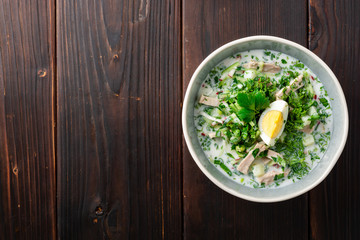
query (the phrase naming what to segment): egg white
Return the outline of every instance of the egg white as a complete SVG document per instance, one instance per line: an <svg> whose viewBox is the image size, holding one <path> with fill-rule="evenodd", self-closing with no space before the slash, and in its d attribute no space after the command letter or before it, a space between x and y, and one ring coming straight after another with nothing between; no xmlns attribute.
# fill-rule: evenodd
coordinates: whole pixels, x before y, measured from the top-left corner
<svg viewBox="0 0 360 240"><path fill-rule="evenodd" d="M277 139L280 137L284 130L286 123L288 115L288 104L286 101L282 100L279 100L272 102L268 108L264 110L260 117L258 125L261 133L260 136L265 143L269 146L271 146L275 145ZM276 136L272 138L265 133L262 125L263 119L268 112L273 110L276 110L281 112L283 116L284 122L280 131Z"/></svg>

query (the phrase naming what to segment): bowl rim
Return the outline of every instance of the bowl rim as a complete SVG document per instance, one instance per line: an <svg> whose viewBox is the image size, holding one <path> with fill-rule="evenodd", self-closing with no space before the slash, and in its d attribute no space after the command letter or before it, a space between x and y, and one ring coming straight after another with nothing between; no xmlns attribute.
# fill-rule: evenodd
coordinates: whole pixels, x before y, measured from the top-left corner
<svg viewBox="0 0 360 240"><path fill-rule="evenodd" d="M345 146L348 134L349 122L348 110L346 100L341 86L335 75L323 60L310 50L295 42L278 37L265 35L256 35L238 39L223 45L215 50L205 58L197 68L193 74L187 88L183 103L182 114L182 124L183 132L186 144L193 159L202 172L216 185L223 190L237 197L254 202L279 202L294 198L309 191L318 185L326 178L337 162ZM247 195L229 188L229 187L222 183L210 173L207 170L201 163L191 143L188 131L188 125L186 119L186 111L189 107L190 90L193 86L197 77L204 65L221 52L226 49L238 44L253 41L256 40L261 40L277 42L283 44L299 49L307 54L321 65L335 81L333 82L340 91L339 100L346 113L344 117L344 134L343 134L338 148L330 163L323 173L311 184L298 191L283 195L264 199Z"/></svg>

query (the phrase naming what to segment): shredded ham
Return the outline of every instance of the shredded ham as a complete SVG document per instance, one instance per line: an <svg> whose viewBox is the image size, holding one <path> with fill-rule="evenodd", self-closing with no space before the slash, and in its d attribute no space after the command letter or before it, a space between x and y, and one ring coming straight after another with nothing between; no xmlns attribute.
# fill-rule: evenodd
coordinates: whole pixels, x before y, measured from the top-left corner
<svg viewBox="0 0 360 240"><path fill-rule="evenodd" d="M266 165L271 161L269 158L260 158L260 162L261 160L263 164Z"/></svg>
<svg viewBox="0 0 360 240"><path fill-rule="evenodd" d="M201 96L199 102L200 103L210 106L217 107L220 105L220 100L214 97L209 97L202 95Z"/></svg>
<svg viewBox="0 0 360 240"><path fill-rule="evenodd" d="M280 171L282 172L276 171L272 171L268 172L262 176L257 178L258 182L261 183L265 183L265 185L268 185L274 181L275 176L280 174L284 173L284 177L285 177L289 174L290 170L291 169L286 169L284 172Z"/></svg>
<svg viewBox="0 0 360 240"><path fill-rule="evenodd" d="M263 65L263 69L262 71L266 73L277 73L281 71L281 67L272 63L264 63Z"/></svg>
<svg viewBox="0 0 360 240"><path fill-rule="evenodd" d="M300 131L305 133L310 134L314 131L315 127L315 125L312 127L310 127L310 123L309 125L307 125L302 129Z"/></svg>
<svg viewBox="0 0 360 240"><path fill-rule="evenodd" d="M272 63L263 63L262 72L269 73L278 73L281 69L281 67ZM260 64L260 63L254 60L250 60L250 62L242 65L246 69L257 69L257 68Z"/></svg>
<svg viewBox="0 0 360 240"><path fill-rule="evenodd" d="M211 132L207 135L211 138L215 138L216 136L216 132ZM224 135L221 131L220 135L222 135L219 137L223 137Z"/></svg>
<svg viewBox="0 0 360 240"><path fill-rule="evenodd" d="M257 156L262 152L266 150L268 146L265 145L264 142L260 142L255 145L254 149L251 150L246 157L242 160L237 168L237 170L243 173L244 174L248 174L248 171L250 166L255 159L255 157ZM259 151L256 156L254 157L253 154L252 154L255 149L259 149Z"/></svg>
<svg viewBox="0 0 360 240"><path fill-rule="evenodd" d="M267 155L266 157L272 160L272 157L276 158L281 157L282 158L284 157L280 154L272 150L268 150Z"/></svg>
<svg viewBox="0 0 360 240"><path fill-rule="evenodd" d="M288 95L291 91L295 91L304 86L303 82L302 81L303 76L301 73L298 77L291 81L289 86L285 87L278 91L275 95L276 99L278 100L282 98L284 94Z"/></svg>
<svg viewBox="0 0 360 240"><path fill-rule="evenodd" d="M246 69L257 69L257 67L259 63L253 60L250 60L250 62L245 64L243 64L243 67Z"/></svg>

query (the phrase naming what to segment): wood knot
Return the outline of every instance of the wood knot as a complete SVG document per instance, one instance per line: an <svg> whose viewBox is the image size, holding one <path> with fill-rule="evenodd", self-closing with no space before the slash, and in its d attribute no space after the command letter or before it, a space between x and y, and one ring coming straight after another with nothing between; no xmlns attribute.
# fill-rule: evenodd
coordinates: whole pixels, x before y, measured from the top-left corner
<svg viewBox="0 0 360 240"><path fill-rule="evenodd" d="M104 213L103 208L101 206L97 206L95 209L95 214L98 216L102 216Z"/></svg>
<svg viewBox="0 0 360 240"><path fill-rule="evenodd" d="M17 177L18 173L18 168L16 167L14 167L12 171L13 171L13 172Z"/></svg>
<svg viewBox="0 0 360 240"><path fill-rule="evenodd" d="M113 59L114 61L118 61L119 57L119 55L118 54L114 54Z"/></svg>
<svg viewBox="0 0 360 240"><path fill-rule="evenodd" d="M46 76L47 74L46 69L40 69L40 71L39 69L37 73L40 78L42 78Z"/></svg>

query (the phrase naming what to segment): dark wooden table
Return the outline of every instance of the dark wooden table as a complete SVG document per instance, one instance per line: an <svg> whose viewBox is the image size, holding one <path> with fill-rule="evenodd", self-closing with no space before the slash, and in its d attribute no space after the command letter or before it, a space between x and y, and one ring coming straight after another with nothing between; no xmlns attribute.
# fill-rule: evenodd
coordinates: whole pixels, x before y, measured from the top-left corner
<svg viewBox="0 0 360 240"><path fill-rule="evenodd" d="M241 1L193 0L168 1L144 0L0 0L0 239L253 239L360 239L360 110L360 1L356 0L245 0ZM183 140L181 125L181 110L183 97L191 76L198 64L210 53L223 44L235 39L256 34L267 34L287 38L312 50L330 66L340 81L347 100L350 117L350 128L347 144L339 161L328 177L312 191L294 199L274 204L259 204L236 198L219 189L202 174L192 159Z"/></svg>

